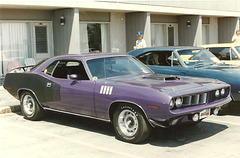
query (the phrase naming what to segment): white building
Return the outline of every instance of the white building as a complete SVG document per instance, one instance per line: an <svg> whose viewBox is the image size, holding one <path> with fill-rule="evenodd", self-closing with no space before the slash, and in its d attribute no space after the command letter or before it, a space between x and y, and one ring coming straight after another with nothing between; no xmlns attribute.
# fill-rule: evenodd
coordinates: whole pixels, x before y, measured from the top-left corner
<svg viewBox="0 0 240 158"><path fill-rule="evenodd" d="M226 1L220 0L184 0L136 1L64 1L55 1L51 0L45 1L22 1L0 0L0 76L6 74L9 61L19 61L23 66L25 58L34 58L37 62L53 56L67 54L79 54L91 52L118 52L123 53L133 49L135 44L137 31L143 31L145 40L148 46L196 45L211 43L216 43L231 42L231 38L239 27L240 7L240 0L230 0Z"/></svg>

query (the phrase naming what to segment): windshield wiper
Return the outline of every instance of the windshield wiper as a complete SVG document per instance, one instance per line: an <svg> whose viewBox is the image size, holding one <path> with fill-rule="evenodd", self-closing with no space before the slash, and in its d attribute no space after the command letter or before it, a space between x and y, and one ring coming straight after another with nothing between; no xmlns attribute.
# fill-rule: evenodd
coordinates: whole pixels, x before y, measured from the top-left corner
<svg viewBox="0 0 240 158"><path fill-rule="evenodd" d="M193 65L194 67L197 66L204 66L206 64L202 63L198 63Z"/></svg>
<svg viewBox="0 0 240 158"><path fill-rule="evenodd" d="M219 62L213 62L209 63L198 63L192 66L201 66L214 65L218 63Z"/></svg>
<svg viewBox="0 0 240 158"><path fill-rule="evenodd" d="M223 62L213 62L211 63L207 64L209 65L213 65L226 64Z"/></svg>
<svg viewBox="0 0 240 158"><path fill-rule="evenodd" d="M218 63L220 62L214 62L210 63L210 65L213 65Z"/></svg>

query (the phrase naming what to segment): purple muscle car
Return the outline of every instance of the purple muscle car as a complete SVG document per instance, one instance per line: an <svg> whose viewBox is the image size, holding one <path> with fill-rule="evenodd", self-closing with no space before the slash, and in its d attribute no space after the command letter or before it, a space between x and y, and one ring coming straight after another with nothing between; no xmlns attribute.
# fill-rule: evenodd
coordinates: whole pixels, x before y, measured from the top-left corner
<svg viewBox="0 0 240 158"><path fill-rule="evenodd" d="M219 109L224 105L231 101L230 94L230 86L223 82L217 80L202 78L195 78L156 74L132 56L117 54L105 54L89 55L69 55L54 57L43 62L32 68L29 72L19 73L8 73L5 78L4 84L4 88L21 102L21 109L25 118L31 120L38 120L42 118L46 110L50 110L82 116L108 121L112 122L117 135L121 140L132 143L138 143L146 139L149 135L153 127L159 126L164 127L174 126L189 121L194 122L198 122L212 114L217 114Z"/></svg>

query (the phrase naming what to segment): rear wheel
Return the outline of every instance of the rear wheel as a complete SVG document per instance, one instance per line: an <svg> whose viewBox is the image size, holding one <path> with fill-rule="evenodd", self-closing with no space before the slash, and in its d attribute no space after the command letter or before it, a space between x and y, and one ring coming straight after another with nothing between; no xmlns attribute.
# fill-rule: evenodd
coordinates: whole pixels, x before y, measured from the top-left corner
<svg viewBox="0 0 240 158"><path fill-rule="evenodd" d="M115 131L118 137L123 141L133 143L139 143L143 141L148 138L151 132L152 127L150 125L146 120L142 112L142 111L135 107L128 105L120 105L115 111L113 115L113 123Z"/></svg>
<svg viewBox="0 0 240 158"><path fill-rule="evenodd" d="M38 103L35 98L31 93L27 92L23 92L21 96L21 105L20 105L22 113L26 119L31 120L39 120L43 118L44 116L44 109L42 109L42 108Z"/></svg>

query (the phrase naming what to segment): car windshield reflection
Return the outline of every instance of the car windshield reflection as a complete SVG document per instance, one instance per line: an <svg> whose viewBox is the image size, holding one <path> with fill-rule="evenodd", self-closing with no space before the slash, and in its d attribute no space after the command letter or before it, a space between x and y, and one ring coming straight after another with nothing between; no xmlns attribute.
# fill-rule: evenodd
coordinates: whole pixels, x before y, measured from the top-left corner
<svg viewBox="0 0 240 158"><path fill-rule="evenodd" d="M182 50L178 51L179 55L184 63L188 66L202 66L206 65L220 62L221 61L210 52L208 50L202 49L190 49L188 50Z"/></svg>
<svg viewBox="0 0 240 158"><path fill-rule="evenodd" d="M88 60L87 63L90 71L92 75L92 77L97 77L98 79L111 77L129 75L135 75L140 74L151 73L151 70L150 70L145 66L134 58L125 56L121 56L123 57L113 57L103 58Z"/></svg>
<svg viewBox="0 0 240 158"><path fill-rule="evenodd" d="M238 53L240 54L240 46L236 46L238 47L235 47Z"/></svg>

